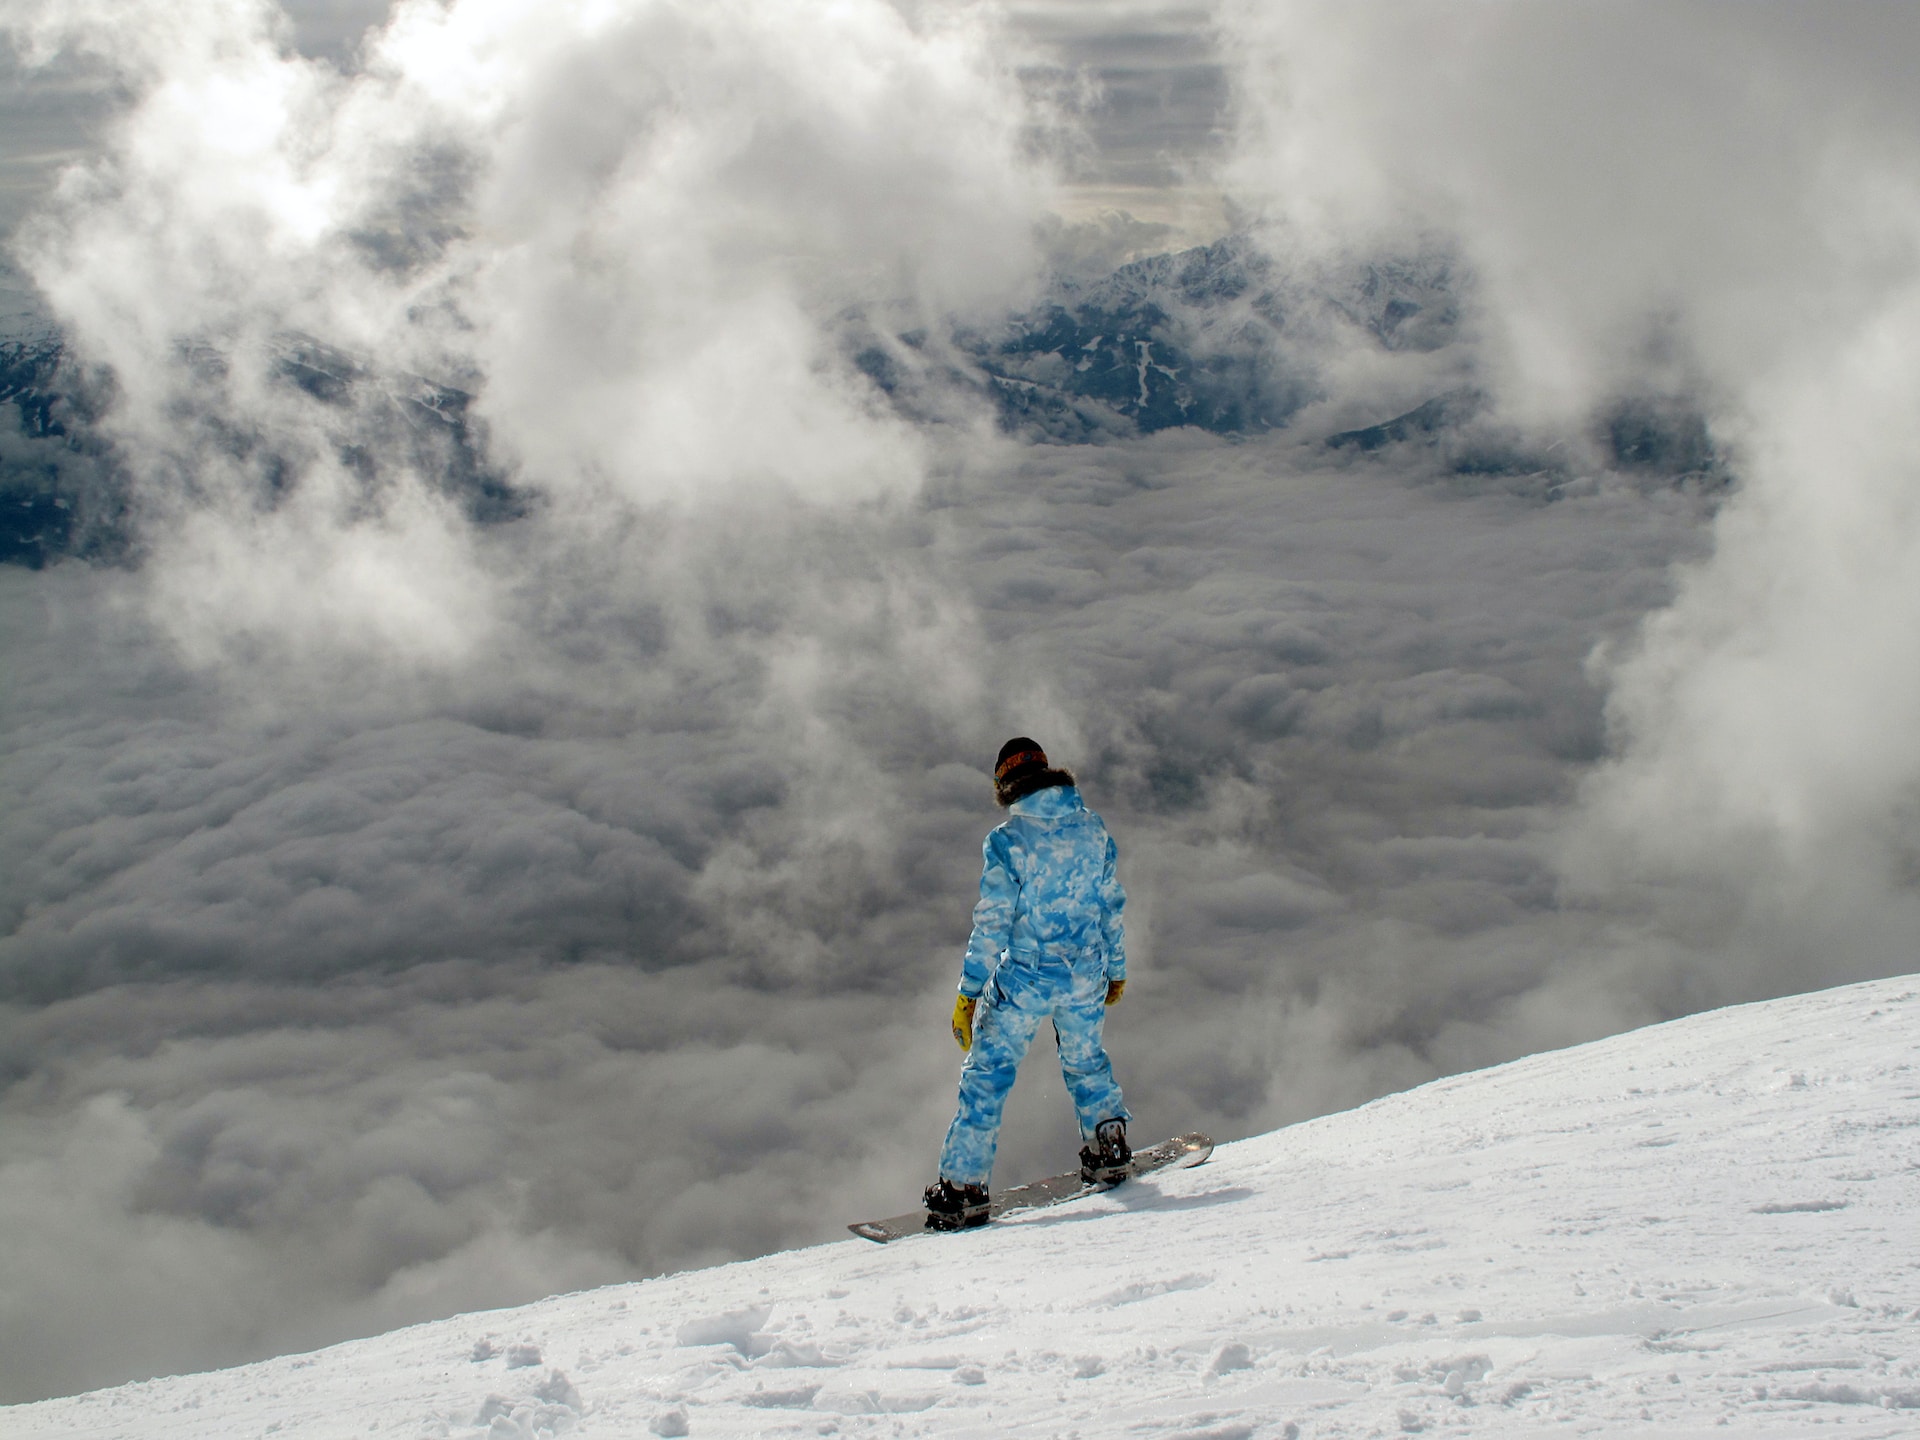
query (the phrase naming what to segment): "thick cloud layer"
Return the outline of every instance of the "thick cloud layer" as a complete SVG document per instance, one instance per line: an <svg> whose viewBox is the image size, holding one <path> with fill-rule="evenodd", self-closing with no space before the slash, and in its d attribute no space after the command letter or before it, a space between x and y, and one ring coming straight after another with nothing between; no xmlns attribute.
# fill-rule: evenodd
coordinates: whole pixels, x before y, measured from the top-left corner
<svg viewBox="0 0 1920 1440"><path fill-rule="evenodd" d="M1606 481L1552 503L1281 439L1246 445L1171 436L1122 448L1028 450L982 472L948 477L894 519L789 508L758 533L731 516L675 524L671 588L709 607L685 629L665 620L673 595L631 575L545 573L550 628L516 624L516 648L428 686L331 694L305 715L253 712L170 660L141 622L108 605L122 578L68 568L0 576L21 685L8 701L8 1007L9 1227L24 1237L1 1289L15 1394L291 1347L488 1301L833 1236L848 1217L910 1196L934 1160L958 1057L943 1029L990 807L985 767L1005 733L1032 730L1079 773L1122 841L1137 968L1111 1037L1142 1130L1246 1133L1453 1069L1651 1017L1637 996L1571 1011L1527 1007L1583 926L1558 913L1536 827L1598 747L1598 702L1580 658L1666 595L1665 563L1698 532L1697 501ZM1070 1114L1041 1055L1015 1097L1005 1173L1049 1171L1074 1149Z"/></svg>
<svg viewBox="0 0 1920 1440"><path fill-rule="evenodd" d="M1751 992L1872 970L1880 951L1741 950L1757 876L1855 884L1859 936L1903 934L1892 887L1908 717L1895 646L1907 532L1894 407L1904 343L1895 98L1832 105L1842 79L1897 71L1832 49L1784 90L1741 90L1797 44L1770 14L1480 8L1459 50L1441 12L1261 7L1233 17L1248 200L1266 200L1285 264L1326 238L1454 229L1478 276L1456 339L1399 350L1367 315L1305 331L1324 393L1279 434L1236 442L1179 430L1107 446L1032 446L996 434L961 392L930 423L904 419L849 360L848 335L982 324L1033 297L1043 247L1083 268L1142 239L1125 220L1062 240L1045 156L1073 137L1031 99L1035 58L967 10L866 4L402 5L349 72L297 55L275 11L228 4L12 7L15 33L108 69L132 98L110 149L63 185L27 236L24 257L99 380L106 426L138 483L138 566L0 572L8 682L0 701L0 1117L0 1397L25 1397L293 1348L438 1313L831 1236L929 1179L958 1057L944 1031L999 741L1026 730L1077 771L1121 842L1137 964L1111 1040L1141 1131L1243 1134L1430 1077ZM1626 394L1710 406L1742 485L1717 518L1696 490L1604 471L1586 428L1597 405ZM1372 452L1322 441L1475 383L1524 444L1486 464L1404 436ZM1055 1170L1075 1140L1040 1056L1014 1099L1001 1176ZM1683 103L1629 65L1635 25L1665 25L1656 64L1725 85L1653 167L1645 127ZM454 391L499 506L484 517L406 418ZM1779 182L1730 161L1763 119L1800 167ZM1776 246L1749 231L1782 195L1801 205ZM1632 124L1591 113L1612 93L1636 95ZM1721 202L1679 203L1711 174ZM1591 193L1606 165L1637 184Z"/></svg>

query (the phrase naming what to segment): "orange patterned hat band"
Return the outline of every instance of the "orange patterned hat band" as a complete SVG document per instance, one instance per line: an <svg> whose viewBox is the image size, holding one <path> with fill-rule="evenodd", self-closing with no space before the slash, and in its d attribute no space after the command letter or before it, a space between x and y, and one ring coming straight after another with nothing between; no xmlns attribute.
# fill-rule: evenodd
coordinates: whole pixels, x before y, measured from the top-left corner
<svg viewBox="0 0 1920 1440"><path fill-rule="evenodd" d="M1048 762L1044 752L1037 749L1024 749L1011 754L1000 760L993 775L996 780L1002 780L1015 771L1026 768L1030 765L1044 766Z"/></svg>

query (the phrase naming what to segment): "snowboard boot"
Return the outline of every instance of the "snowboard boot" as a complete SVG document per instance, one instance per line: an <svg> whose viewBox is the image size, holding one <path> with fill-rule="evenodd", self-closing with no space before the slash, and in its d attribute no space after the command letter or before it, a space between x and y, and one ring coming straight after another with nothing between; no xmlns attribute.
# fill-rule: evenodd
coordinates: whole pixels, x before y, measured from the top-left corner
<svg viewBox="0 0 1920 1440"><path fill-rule="evenodd" d="M1080 1153L1082 1183L1090 1185L1114 1185L1130 1178L1132 1153L1127 1141L1124 1120L1116 1118L1103 1121L1096 1126L1094 1143L1083 1147Z"/></svg>
<svg viewBox="0 0 1920 1440"><path fill-rule="evenodd" d="M985 1186L972 1184L956 1185L943 1176L933 1185L927 1187L922 1197L927 1213L925 1223L927 1230L951 1231L985 1225L989 1218L989 1193Z"/></svg>

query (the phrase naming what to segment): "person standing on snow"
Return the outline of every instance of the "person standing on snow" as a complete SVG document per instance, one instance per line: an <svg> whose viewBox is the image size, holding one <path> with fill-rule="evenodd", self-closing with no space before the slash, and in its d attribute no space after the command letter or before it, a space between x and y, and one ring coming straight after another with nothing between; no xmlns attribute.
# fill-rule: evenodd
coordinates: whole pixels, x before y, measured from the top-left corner
<svg viewBox="0 0 1920 1440"><path fill-rule="evenodd" d="M1122 922L1125 894L1116 874L1117 849L1099 816L1085 807L1071 773L1052 768L1038 743L1018 736L1001 748L994 772L995 798L1011 815L985 839L983 873L952 1020L953 1034L967 1056L960 1075L957 1112L944 1141L938 1179L923 1195L930 1228L951 1230L987 1222L989 1181L1003 1110L1017 1070L1043 1020L1054 1021L1063 1076L1077 1111L1082 1136L1081 1173L1086 1183L1113 1183L1128 1177L1127 1111L1103 1043L1104 1013L1124 992L1126 964Z"/></svg>

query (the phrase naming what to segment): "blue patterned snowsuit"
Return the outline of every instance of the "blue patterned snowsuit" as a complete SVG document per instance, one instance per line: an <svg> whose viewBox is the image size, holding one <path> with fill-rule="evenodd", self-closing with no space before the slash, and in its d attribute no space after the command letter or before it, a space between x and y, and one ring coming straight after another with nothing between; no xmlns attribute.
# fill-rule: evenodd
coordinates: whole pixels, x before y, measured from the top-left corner
<svg viewBox="0 0 1920 1440"><path fill-rule="evenodd" d="M1122 915L1126 897L1116 875L1116 847L1099 816L1085 808L1075 786L1038 790L1011 805L1009 818L986 837L980 892L959 986L961 994L984 996L975 1016L973 1042L960 1076L958 1110L945 1139L939 1173L956 1184L987 1184L1004 1107L1018 1068L1043 1020L1054 1020L1063 1075L1074 1102L1083 1138L1090 1141L1099 1121L1129 1117L1102 1041L1107 982L1126 978Z"/></svg>

